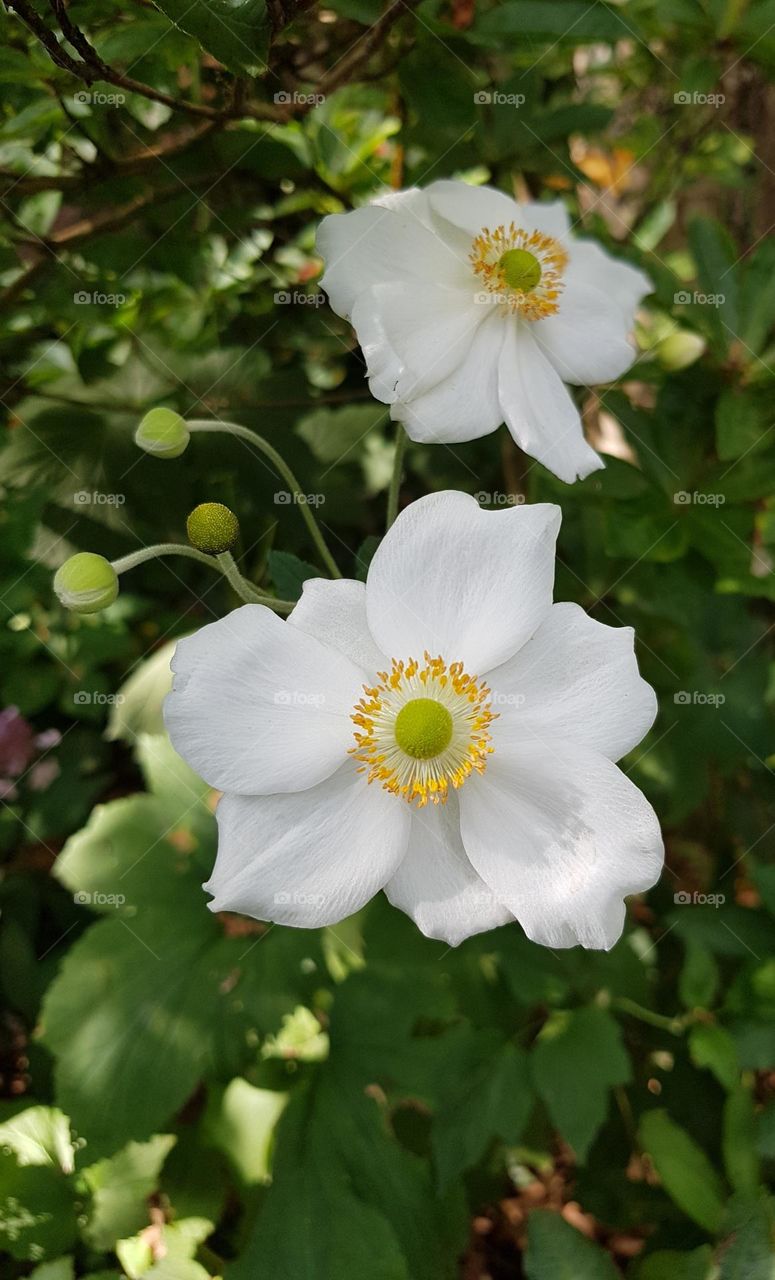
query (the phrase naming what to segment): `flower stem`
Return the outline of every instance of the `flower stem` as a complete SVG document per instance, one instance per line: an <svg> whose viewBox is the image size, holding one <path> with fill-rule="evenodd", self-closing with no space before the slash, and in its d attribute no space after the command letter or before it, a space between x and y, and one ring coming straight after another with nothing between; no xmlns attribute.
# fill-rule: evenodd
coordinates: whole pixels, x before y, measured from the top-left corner
<svg viewBox="0 0 775 1280"><path fill-rule="evenodd" d="M111 563L117 575L126 572L150 560L167 555L177 555L194 560L211 568L216 568L223 574L240 597L246 602L263 604L277 612L288 613L293 609L295 602L280 600L260 592L241 575L230 553L215 556L209 555L186 545L174 543L166 543L144 547Z"/></svg>
<svg viewBox="0 0 775 1280"><path fill-rule="evenodd" d="M251 429L238 424L219 420L197 419L185 422L189 432L219 432L239 437L251 443L266 456L286 483L292 493L323 563L333 577L341 579L342 575L327 545L326 541L294 474L280 455L269 442Z"/></svg>
<svg viewBox="0 0 775 1280"><path fill-rule="evenodd" d="M408 437L404 427L399 422L397 426L393 470L388 492L386 529L389 529L397 517L398 511L400 487L403 470L403 465Z"/></svg>
<svg viewBox="0 0 775 1280"><path fill-rule="evenodd" d="M613 1007L633 1017L651 1025L667 1031L674 1035L682 1035L686 1027L685 1016L670 1017L648 1009L627 997L617 997L611 1002Z"/></svg>

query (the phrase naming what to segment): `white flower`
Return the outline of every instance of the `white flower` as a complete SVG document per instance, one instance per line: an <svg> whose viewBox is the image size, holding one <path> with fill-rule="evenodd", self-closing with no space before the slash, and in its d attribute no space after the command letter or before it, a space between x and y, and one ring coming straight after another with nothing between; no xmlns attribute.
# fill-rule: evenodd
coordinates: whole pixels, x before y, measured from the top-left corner
<svg viewBox="0 0 775 1280"><path fill-rule="evenodd" d="M178 643L165 717L174 746L210 785L226 793L218 804L219 850L209 889L212 907L306 928L334 923L359 909L380 889L428 935L453 943L517 917L530 938L547 945L610 948L624 928L624 895L644 890L657 880L664 856L656 817L642 794L613 763L640 741L655 717L655 695L637 672L631 628L611 628L592 620L575 603L552 604L554 549L561 511L545 503L486 513L466 494L445 491L417 500L400 515L374 556L366 582L311 579L286 623L264 606L249 604Z"/></svg>
<svg viewBox="0 0 775 1280"><path fill-rule="evenodd" d="M439 181L422 190L414 189L382 197L368 207L326 217L319 228L318 249L327 266L322 282L334 310L352 322L365 355L372 394L387 405L415 441L455 443L481 437L506 422L517 443L562 479L572 483L604 465L584 439L580 416L564 383L590 385L615 379L631 365L635 353L627 338L639 300L653 288L645 274L607 255L595 242L572 238L563 204L518 204L502 192L457 181Z"/></svg>

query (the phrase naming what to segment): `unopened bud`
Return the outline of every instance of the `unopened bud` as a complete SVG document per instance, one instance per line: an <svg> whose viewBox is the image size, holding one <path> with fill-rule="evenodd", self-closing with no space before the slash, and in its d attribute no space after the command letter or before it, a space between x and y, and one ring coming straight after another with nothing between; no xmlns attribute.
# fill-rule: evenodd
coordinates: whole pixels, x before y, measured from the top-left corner
<svg viewBox="0 0 775 1280"><path fill-rule="evenodd" d="M231 550L239 537L239 527L237 518L232 511L223 504L210 502L198 505L187 518L187 535L192 546L201 551L210 554L219 554Z"/></svg>
<svg viewBox="0 0 775 1280"><path fill-rule="evenodd" d="M687 367L695 362L704 352L706 348L706 340L699 335L686 330L680 330L671 334L656 344L655 352L658 360L664 369L670 372L676 372Z"/></svg>
<svg viewBox="0 0 775 1280"><path fill-rule="evenodd" d="M143 450L153 456L161 458L174 458L179 456L186 450L190 437L185 421L179 414L170 409L160 407L150 410L142 419L135 434L135 442Z"/></svg>
<svg viewBox="0 0 775 1280"><path fill-rule="evenodd" d="M110 562L104 557L96 553L82 552L71 556L57 571L54 578L54 591L64 607L79 614L91 614L103 610L116 600L119 590L118 575Z"/></svg>

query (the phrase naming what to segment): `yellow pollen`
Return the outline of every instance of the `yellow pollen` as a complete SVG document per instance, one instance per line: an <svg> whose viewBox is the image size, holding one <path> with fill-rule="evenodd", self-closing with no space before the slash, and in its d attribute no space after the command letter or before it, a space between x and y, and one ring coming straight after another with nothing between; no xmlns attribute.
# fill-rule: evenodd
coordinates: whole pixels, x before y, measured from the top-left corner
<svg viewBox="0 0 775 1280"><path fill-rule="evenodd" d="M501 225L493 231L485 227L473 241L469 257L474 271L493 296L493 302L504 304L510 312L532 321L557 313L564 284L562 278L568 260L566 251L556 239L536 230L529 232L512 222L508 227Z"/></svg>
<svg viewBox="0 0 775 1280"><path fill-rule="evenodd" d="M403 661L392 660L391 672L378 672L375 686L364 686L364 696L353 710L356 745L350 750L370 784L378 780L383 788L420 807L429 803L446 803L450 788L458 789L473 772L483 772L492 749L488 727L496 717L490 708L490 689L476 677L466 673L459 662L447 665L440 657L433 658L426 651L424 666L413 658Z"/></svg>

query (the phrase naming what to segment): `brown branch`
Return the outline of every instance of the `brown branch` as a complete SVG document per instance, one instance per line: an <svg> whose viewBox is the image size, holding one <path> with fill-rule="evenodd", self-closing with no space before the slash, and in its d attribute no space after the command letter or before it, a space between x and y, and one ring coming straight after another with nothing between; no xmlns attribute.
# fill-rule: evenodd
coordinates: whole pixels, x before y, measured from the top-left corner
<svg viewBox="0 0 775 1280"><path fill-rule="evenodd" d="M412 12L420 0L393 0L377 22L373 24L320 80L316 88L323 94L330 94L342 84L349 80L358 69L363 66L384 42L393 26L404 14Z"/></svg>

